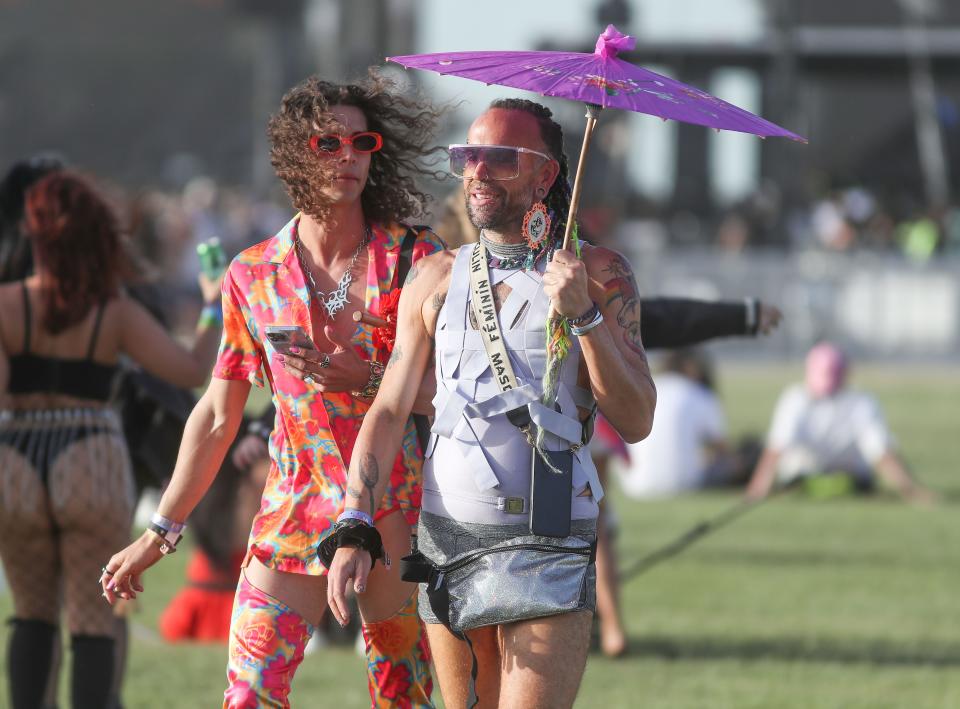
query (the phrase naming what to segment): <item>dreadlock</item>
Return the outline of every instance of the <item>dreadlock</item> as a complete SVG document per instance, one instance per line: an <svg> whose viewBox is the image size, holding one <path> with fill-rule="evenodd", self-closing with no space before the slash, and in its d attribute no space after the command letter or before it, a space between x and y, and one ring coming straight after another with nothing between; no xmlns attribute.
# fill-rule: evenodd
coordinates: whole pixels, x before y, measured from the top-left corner
<svg viewBox="0 0 960 709"><path fill-rule="evenodd" d="M558 175L543 201L552 219L551 233L548 242L556 238L562 238L565 229L570 207L572 191L569 181L568 161L563 149L563 129L553 118L553 114L548 107L526 99L512 98L494 100L490 105L490 109L498 109L522 111L532 116L537 120L541 137L549 153L559 164L560 170Z"/></svg>

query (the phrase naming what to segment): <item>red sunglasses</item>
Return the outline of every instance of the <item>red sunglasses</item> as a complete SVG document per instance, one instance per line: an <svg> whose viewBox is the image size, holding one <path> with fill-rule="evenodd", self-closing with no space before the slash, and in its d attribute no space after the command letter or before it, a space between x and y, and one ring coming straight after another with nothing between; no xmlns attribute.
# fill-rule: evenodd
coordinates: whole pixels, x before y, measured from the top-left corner
<svg viewBox="0 0 960 709"><path fill-rule="evenodd" d="M372 153L382 149L383 141L381 134L371 131L355 133L348 137L335 135L311 136L309 143L311 150L318 154L322 153L330 155L340 154L344 145L350 145L355 152L362 153Z"/></svg>

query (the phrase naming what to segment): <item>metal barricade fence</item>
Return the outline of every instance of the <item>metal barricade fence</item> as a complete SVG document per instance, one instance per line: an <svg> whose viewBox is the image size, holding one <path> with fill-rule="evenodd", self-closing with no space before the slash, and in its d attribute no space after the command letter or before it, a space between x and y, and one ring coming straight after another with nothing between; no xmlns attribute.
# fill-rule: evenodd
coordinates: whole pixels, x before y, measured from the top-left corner
<svg viewBox="0 0 960 709"><path fill-rule="evenodd" d="M718 345L718 353L777 359L802 357L810 345L821 339L832 339L857 357L875 360L909 359L945 361L960 356L960 259L952 258L915 264L893 254L760 251L726 253L713 249L690 248L666 250L644 248L642 240L623 249L633 265L642 295L665 295L717 299L733 299L753 296L780 307L785 318L775 335L757 340L731 340Z"/></svg>

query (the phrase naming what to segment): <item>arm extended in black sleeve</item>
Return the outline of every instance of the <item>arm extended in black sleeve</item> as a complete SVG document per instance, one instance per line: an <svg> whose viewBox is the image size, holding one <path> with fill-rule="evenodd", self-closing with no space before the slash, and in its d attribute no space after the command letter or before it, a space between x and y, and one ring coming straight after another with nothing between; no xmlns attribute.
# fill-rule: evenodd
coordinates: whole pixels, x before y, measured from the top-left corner
<svg viewBox="0 0 960 709"><path fill-rule="evenodd" d="M681 298L641 298L641 338L645 348L677 348L695 345L714 338L755 334L755 328L748 329L748 309L756 302L734 301L715 302Z"/></svg>

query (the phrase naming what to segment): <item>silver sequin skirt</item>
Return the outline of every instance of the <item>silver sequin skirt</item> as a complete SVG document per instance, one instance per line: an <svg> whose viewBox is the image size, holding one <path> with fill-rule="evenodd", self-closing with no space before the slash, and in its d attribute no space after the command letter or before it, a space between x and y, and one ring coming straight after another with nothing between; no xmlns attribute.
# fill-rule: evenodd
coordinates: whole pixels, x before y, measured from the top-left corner
<svg viewBox="0 0 960 709"><path fill-rule="evenodd" d="M418 550L434 564L444 566L460 557L473 556L471 552L503 546L520 548L486 554L463 569L445 574L450 596L450 621L452 626L460 630L583 610L596 611L596 565L582 553L551 552L529 547L566 547L584 553L596 539L596 520L572 520L570 536L562 539L530 535L527 522L507 526L464 523L421 511L417 539ZM432 610L425 586L420 584L419 611L424 623L441 623Z"/></svg>

